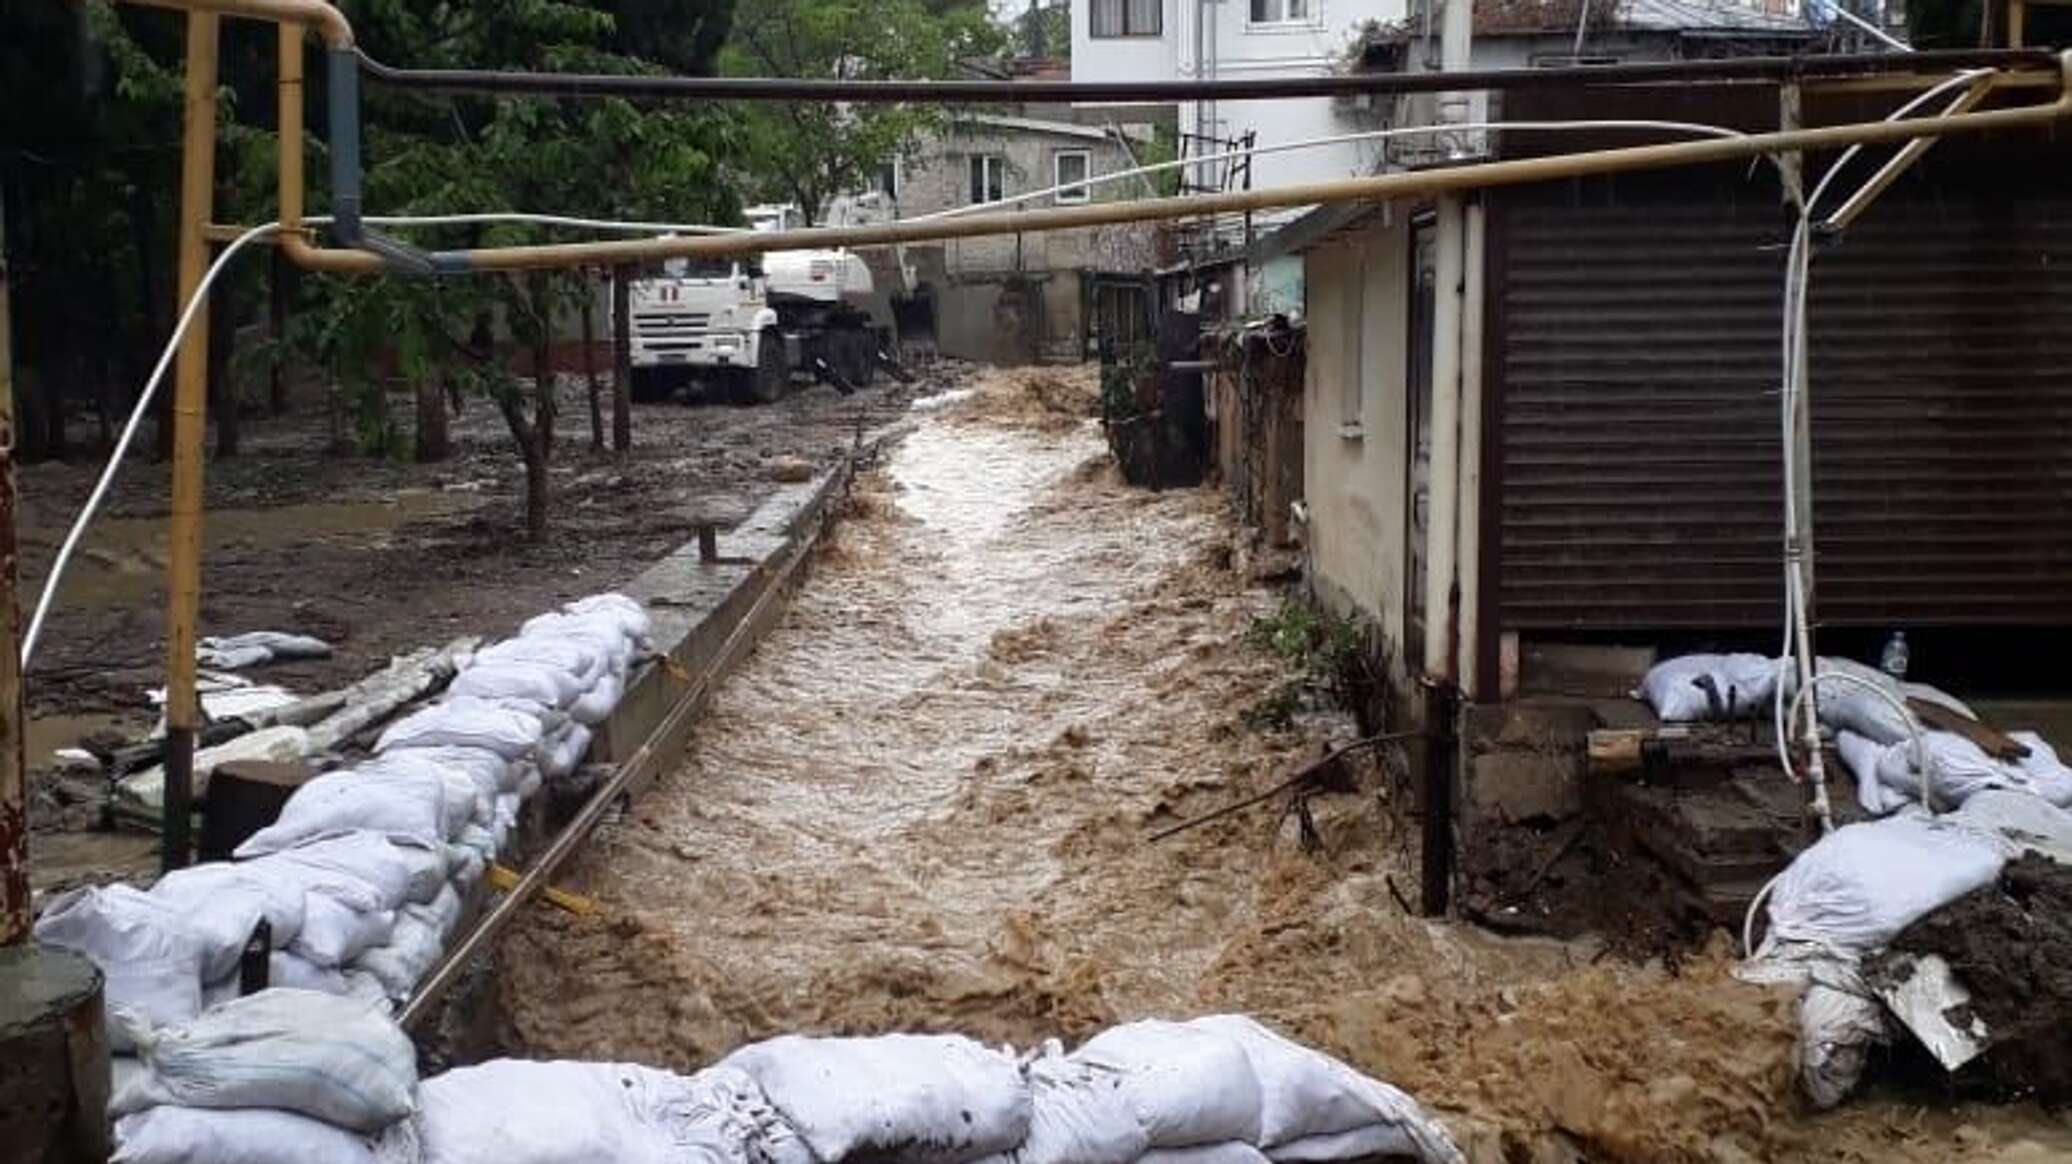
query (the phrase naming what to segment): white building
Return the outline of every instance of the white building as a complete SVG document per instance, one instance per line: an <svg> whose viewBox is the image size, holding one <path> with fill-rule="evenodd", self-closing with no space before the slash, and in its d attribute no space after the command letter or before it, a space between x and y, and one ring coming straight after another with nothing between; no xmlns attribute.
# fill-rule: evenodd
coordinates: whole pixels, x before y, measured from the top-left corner
<svg viewBox="0 0 2072 1164"><path fill-rule="evenodd" d="M1410 0L1072 0L1072 75L1075 82L1217 79L1227 80L1328 75L1343 70L1360 30L1371 22L1396 23L1406 18ZM1232 140L1253 132L1260 147L1350 133L1370 126L1348 105L1323 97L1262 101L1181 103L1177 108L1177 126L1183 137ZM1343 143L1270 155L1253 166L1251 187L1264 188L1372 173L1381 156L1372 144ZM1191 182L1215 185L1220 175L1190 172Z"/></svg>

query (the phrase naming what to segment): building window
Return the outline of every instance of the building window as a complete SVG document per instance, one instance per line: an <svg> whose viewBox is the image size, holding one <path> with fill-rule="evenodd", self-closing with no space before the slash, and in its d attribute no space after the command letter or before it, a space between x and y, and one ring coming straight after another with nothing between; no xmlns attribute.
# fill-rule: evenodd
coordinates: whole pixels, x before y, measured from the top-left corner
<svg viewBox="0 0 2072 1164"><path fill-rule="evenodd" d="M1315 24L1319 19L1318 7L1320 0L1250 0L1250 23L1256 25L1279 24Z"/></svg>
<svg viewBox="0 0 2072 1164"><path fill-rule="evenodd" d="M1091 163L1090 151L1081 149L1057 150L1054 156L1054 185L1062 187L1087 181L1090 177ZM1075 188L1058 190L1054 200L1060 204L1076 204L1091 201L1091 187L1082 185Z"/></svg>
<svg viewBox="0 0 2072 1164"><path fill-rule="evenodd" d="M900 166L898 160L894 159L881 166L877 174L876 188L889 199L897 201L900 193Z"/></svg>
<svg viewBox="0 0 2072 1164"><path fill-rule="evenodd" d="M970 201L975 204L1001 201L1004 197L1004 158L998 155L970 155L969 162L970 188Z"/></svg>
<svg viewBox="0 0 2072 1164"><path fill-rule="evenodd" d="M1162 14L1163 0L1092 0L1090 15L1090 35L1096 38L1138 37L1156 37L1162 35ZM1295 0L1299 3L1311 3L1315 0Z"/></svg>

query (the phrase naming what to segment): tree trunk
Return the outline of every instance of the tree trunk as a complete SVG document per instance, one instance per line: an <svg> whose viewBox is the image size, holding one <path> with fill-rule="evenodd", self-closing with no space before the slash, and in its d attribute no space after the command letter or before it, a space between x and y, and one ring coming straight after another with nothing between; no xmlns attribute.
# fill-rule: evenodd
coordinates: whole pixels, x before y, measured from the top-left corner
<svg viewBox="0 0 2072 1164"><path fill-rule="evenodd" d="M555 423L557 412L555 376L551 366L551 338L543 326L534 341L533 352L534 386L534 408L533 425L543 461L550 459L555 440Z"/></svg>
<svg viewBox="0 0 2072 1164"><path fill-rule="evenodd" d="M541 545L546 539L548 524L549 486L549 469L545 454L539 447L539 438L536 430L533 445L528 448L525 458L526 476L526 534L528 542Z"/></svg>
<svg viewBox="0 0 2072 1164"><path fill-rule="evenodd" d="M594 451L602 452L605 446L604 427L601 405L601 386L595 359L594 294L595 286L587 270L583 276L584 294L581 302L582 358L587 387L591 429L591 446Z"/></svg>
<svg viewBox="0 0 2072 1164"><path fill-rule="evenodd" d="M612 446L615 452L625 455L630 449L630 397L632 373L630 341L630 285L634 272L632 265L622 265L612 269L612 314L614 365L613 382L613 423Z"/></svg>
<svg viewBox="0 0 2072 1164"><path fill-rule="evenodd" d="M415 424L414 459L421 464L445 460L450 454L451 449L446 397L450 390L446 376L436 372L428 372L420 376L415 386L416 419Z"/></svg>
<svg viewBox="0 0 2072 1164"><path fill-rule="evenodd" d="M209 318L209 344L206 393L215 426L215 456L220 459L237 457L241 442L241 412L238 388L231 374L231 354L236 332L235 298L224 288L215 298Z"/></svg>

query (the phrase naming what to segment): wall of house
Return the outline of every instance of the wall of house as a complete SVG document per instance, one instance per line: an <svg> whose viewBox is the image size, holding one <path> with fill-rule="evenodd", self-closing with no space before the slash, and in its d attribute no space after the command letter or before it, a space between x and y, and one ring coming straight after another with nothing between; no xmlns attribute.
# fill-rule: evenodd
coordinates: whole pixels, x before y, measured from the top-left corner
<svg viewBox="0 0 2072 1164"><path fill-rule="evenodd" d="M1303 495L1310 519L1306 533L1319 597L1338 612L1365 616L1377 625L1397 665L1404 624L1407 498L1407 421L1408 228L1398 215L1308 252L1306 262L1308 354L1303 407L1304 455ZM1350 408L1342 392L1349 381L1358 383L1357 410Z"/></svg>
<svg viewBox="0 0 2072 1164"><path fill-rule="evenodd" d="M1154 37L1092 37L1091 32L1092 0L1071 0L1072 45L1072 76L1075 81L1099 80L1172 79L1178 75L1177 47L1181 42L1178 27L1181 11L1193 9L1193 0L1163 0L1162 34Z"/></svg>

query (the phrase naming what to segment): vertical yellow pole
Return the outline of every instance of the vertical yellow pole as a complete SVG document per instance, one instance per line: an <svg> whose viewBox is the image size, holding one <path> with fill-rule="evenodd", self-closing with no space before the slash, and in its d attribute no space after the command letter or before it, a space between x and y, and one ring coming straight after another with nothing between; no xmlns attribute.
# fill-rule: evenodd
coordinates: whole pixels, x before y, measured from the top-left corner
<svg viewBox="0 0 2072 1164"><path fill-rule="evenodd" d="M167 736L164 793L163 864L169 869L187 865L192 806L192 763L201 714L196 691L196 628L199 604L209 318L206 304L199 308L178 353L173 408L173 453L167 588ZM184 89L184 123L178 251L178 292L180 309L195 295L207 266L208 252L204 231L212 215L216 134L219 16L199 10L188 12Z"/></svg>
<svg viewBox="0 0 2072 1164"><path fill-rule="evenodd" d="M30 933L27 839L28 834L26 771L24 748L25 717L19 652L20 630L16 590L17 574L14 453L17 447L11 361L11 309L5 251L4 200L0 200L0 947L24 941Z"/></svg>
<svg viewBox="0 0 2072 1164"><path fill-rule="evenodd" d="M298 230L304 210L304 147L303 143L304 85L304 26L293 23L283 23L278 26L278 216L284 233Z"/></svg>

